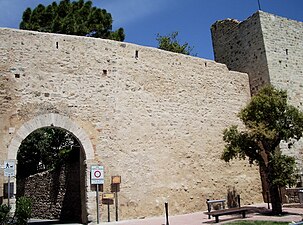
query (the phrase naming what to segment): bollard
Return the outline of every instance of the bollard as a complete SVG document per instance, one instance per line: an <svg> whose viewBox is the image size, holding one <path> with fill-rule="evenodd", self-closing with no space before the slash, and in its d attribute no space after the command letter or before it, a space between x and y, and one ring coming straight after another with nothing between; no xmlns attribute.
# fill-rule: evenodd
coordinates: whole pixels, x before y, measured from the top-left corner
<svg viewBox="0 0 303 225"><path fill-rule="evenodd" d="M266 193L268 206L268 209L270 209L269 195L269 194L268 190Z"/></svg>
<svg viewBox="0 0 303 225"><path fill-rule="evenodd" d="M168 214L168 204L169 203L165 202L165 206L166 220L166 225L169 225Z"/></svg>
<svg viewBox="0 0 303 225"><path fill-rule="evenodd" d="M240 203L241 199L240 201L240 195L237 195L237 200L239 209L241 206L241 201Z"/></svg>

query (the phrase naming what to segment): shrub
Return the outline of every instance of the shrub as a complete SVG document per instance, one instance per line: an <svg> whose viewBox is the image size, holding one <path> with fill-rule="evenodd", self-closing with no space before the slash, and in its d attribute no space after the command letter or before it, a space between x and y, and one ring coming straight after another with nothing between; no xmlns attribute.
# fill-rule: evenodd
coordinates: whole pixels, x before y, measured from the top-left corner
<svg viewBox="0 0 303 225"><path fill-rule="evenodd" d="M16 209L15 214L17 225L26 225L28 220L31 216L32 208L32 203L31 199L30 199L26 197L21 197L17 199Z"/></svg>
<svg viewBox="0 0 303 225"><path fill-rule="evenodd" d="M238 203L237 198L238 195L236 190L234 186L232 190L230 187L229 187L227 191L227 202L228 208L233 208L238 207Z"/></svg>
<svg viewBox="0 0 303 225"><path fill-rule="evenodd" d="M1 225L5 225L8 224L9 218L10 207L4 204L2 205L0 205L0 223Z"/></svg>

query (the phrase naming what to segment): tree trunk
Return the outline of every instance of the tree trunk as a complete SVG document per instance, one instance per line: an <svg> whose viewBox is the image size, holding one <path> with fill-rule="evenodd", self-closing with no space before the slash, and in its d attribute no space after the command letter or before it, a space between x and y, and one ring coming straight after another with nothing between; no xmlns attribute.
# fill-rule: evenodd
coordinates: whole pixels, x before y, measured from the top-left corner
<svg viewBox="0 0 303 225"><path fill-rule="evenodd" d="M272 213L275 215L281 215L282 213L282 204L280 194L279 187L276 185L270 184L269 190L271 202L272 204Z"/></svg>
<svg viewBox="0 0 303 225"><path fill-rule="evenodd" d="M267 168L265 165L260 168L264 173L264 177L268 185L268 189L270 197L270 201L272 205L272 211L273 215L278 215L282 214L282 205L279 188L278 186L271 183L269 178L270 176L271 170L268 166Z"/></svg>

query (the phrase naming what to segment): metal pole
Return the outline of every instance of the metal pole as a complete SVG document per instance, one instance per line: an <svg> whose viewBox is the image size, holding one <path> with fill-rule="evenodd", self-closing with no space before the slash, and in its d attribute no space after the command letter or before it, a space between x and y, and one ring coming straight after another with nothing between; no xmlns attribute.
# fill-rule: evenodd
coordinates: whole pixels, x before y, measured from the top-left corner
<svg viewBox="0 0 303 225"><path fill-rule="evenodd" d="M107 203L108 209L108 222L110 222L110 202L108 200L108 205Z"/></svg>
<svg viewBox="0 0 303 225"><path fill-rule="evenodd" d="M118 193L117 188L118 190L118 186L116 183L115 192L115 201L116 215L116 221L118 221Z"/></svg>
<svg viewBox="0 0 303 225"><path fill-rule="evenodd" d="M211 210L211 207L209 201L208 203L209 199L205 199L208 201L206 201L207 205L207 209L209 213ZM211 219L210 213L209 215L208 213L208 219Z"/></svg>
<svg viewBox="0 0 303 225"><path fill-rule="evenodd" d="M96 189L96 195L97 209L97 224L99 224L99 184L97 184Z"/></svg>
<svg viewBox="0 0 303 225"><path fill-rule="evenodd" d="M8 206L10 209L10 174L8 177Z"/></svg>
<svg viewBox="0 0 303 225"><path fill-rule="evenodd" d="M168 204L169 203L165 202L165 206L166 218L166 225L169 225L168 214Z"/></svg>
<svg viewBox="0 0 303 225"><path fill-rule="evenodd" d="M260 11L261 9L260 0L258 0L258 5Z"/></svg>
<svg viewBox="0 0 303 225"><path fill-rule="evenodd" d="M238 206L240 209L241 205L240 195L237 195Z"/></svg>

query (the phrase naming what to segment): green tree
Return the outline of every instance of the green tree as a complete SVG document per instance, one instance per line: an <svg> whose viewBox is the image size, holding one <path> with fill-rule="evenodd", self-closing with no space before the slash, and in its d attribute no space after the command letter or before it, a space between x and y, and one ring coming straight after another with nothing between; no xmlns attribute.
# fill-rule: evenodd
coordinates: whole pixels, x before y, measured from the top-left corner
<svg viewBox="0 0 303 225"><path fill-rule="evenodd" d="M272 212L277 215L282 213L282 206L280 197L279 188L295 182L296 180L295 173L296 167L294 158L282 154L279 147L282 140L288 143L288 147L291 148L294 142L298 140L302 137L303 127L303 113L293 106L287 103L287 92L279 90L271 86L267 86L260 90L258 94L254 96L246 107L239 112L239 117L244 124L246 129L242 131L238 130L237 126L232 126L224 131L223 140L227 143L221 158L227 162L235 158L248 159L250 163L257 163L263 172L264 170L265 178L269 186L269 190L272 206Z"/></svg>
<svg viewBox="0 0 303 225"><path fill-rule="evenodd" d="M77 149L75 147L79 145L79 144L75 137L70 133L62 129L54 128L42 128L33 132L26 138L22 142L17 155L18 164L17 171L17 178L24 178L42 171L50 170L62 165L69 156L72 151Z"/></svg>
<svg viewBox="0 0 303 225"><path fill-rule="evenodd" d="M112 24L113 20L110 13L109 13L104 9L97 8L92 6L92 1L87 1L81 0L70 2L70 0L61 0L59 4L55 2L45 7L44 5L40 4L34 9L28 8L23 12L22 20L20 24L20 29L54 33L70 34L71 35L88 36L107 39L111 39L124 42L125 36L123 28L120 28L116 31L112 31Z"/></svg>
<svg viewBox="0 0 303 225"><path fill-rule="evenodd" d="M193 47L189 46L189 44L187 42L183 44L180 44L178 40L177 41L178 32L174 32L170 34L165 36L162 36L158 34L156 39L158 42L158 48L164 50L179 53L187 55L190 55L193 49Z"/></svg>

